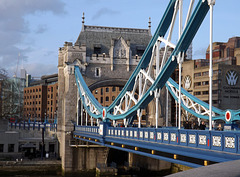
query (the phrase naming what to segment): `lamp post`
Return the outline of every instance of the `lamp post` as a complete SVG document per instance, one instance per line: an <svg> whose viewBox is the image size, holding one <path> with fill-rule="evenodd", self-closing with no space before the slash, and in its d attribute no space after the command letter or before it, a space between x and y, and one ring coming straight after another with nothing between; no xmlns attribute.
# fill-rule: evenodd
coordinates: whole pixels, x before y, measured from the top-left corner
<svg viewBox="0 0 240 177"><path fill-rule="evenodd" d="M212 128L212 77L213 73L212 66L212 49L213 33L213 5L215 4L215 0L208 0L208 4L210 7L210 42L209 57L209 61L210 59L209 64L209 129L211 132Z"/></svg>

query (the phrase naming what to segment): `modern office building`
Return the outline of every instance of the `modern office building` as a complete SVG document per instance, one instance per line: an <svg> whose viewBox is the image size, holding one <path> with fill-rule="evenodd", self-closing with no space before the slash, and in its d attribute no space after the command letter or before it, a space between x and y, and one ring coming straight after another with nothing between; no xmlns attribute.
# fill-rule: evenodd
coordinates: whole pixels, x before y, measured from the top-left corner
<svg viewBox="0 0 240 177"><path fill-rule="evenodd" d="M25 84L25 79L23 78L14 77L12 78L7 78L1 81L0 88L1 86L0 92L1 98L0 96L1 104L0 102L1 108L0 106L1 112L0 110L1 114L0 117L3 118L22 118L23 102L23 92Z"/></svg>
<svg viewBox="0 0 240 177"><path fill-rule="evenodd" d="M213 45L213 75L212 79L213 81L212 94L213 106L224 110L227 109L240 109L240 104L239 100L240 96L240 84L239 80L240 72L240 37L234 37L229 39L227 43L219 42L215 42ZM195 96L201 100L209 103L209 49L207 49L206 54L206 59L198 60L185 61L182 66L182 87Z"/></svg>

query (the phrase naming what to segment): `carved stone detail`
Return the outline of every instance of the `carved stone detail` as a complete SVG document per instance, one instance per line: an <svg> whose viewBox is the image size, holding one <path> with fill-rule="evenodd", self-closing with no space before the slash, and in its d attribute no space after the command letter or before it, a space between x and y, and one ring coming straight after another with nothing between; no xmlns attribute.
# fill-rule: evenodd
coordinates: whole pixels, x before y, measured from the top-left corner
<svg viewBox="0 0 240 177"><path fill-rule="evenodd" d="M187 135L185 134L180 134L180 142L185 143L186 143L186 141Z"/></svg>
<svg viewBox="0 0 240 177"><path fill-rule="evenodd" d="M168 141L168 133L164 133L164 141Z"/></svg>
<svg viewBox="0 0 240 177"><path fill-rule="evenodd" d="M194 144L196 144L196 135L191 135L190 133L189 138L189 143Z"/></svg>
<svg viewBox="0 0 240 177"><path fill-rule="evenodd" d="M171 140L172 142L176 142L176 133L171 133Z"/></svg>
<svg viewBox="0 0 240 177"><path fill-rule="evenodd" d="M206 145L206 135L199 135L199 144L202 145Z"/></svg>
<svg viewBox="0 0 240 177"><path fill-rule="evenodd" d="M235 146L235 138L233 137L225 137L225 148L233 148L234 150Z"/></svg>
<svg viewBox="0 0 240 177"><path fill-rule="evenodd" d="M213 136L212 138L213 142L213 146L221 147L221 136Z"/></svg>

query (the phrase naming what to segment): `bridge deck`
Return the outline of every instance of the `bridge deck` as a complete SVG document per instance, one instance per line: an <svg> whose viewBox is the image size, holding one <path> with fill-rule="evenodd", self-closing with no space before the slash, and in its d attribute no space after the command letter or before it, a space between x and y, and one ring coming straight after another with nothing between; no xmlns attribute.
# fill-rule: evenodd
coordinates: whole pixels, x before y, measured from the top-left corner
<svg viewBox="0 0 240 177"><path fill-rule="evenodd" d="M80 127L78 126L74 132L74 138L90 142L96 144L100 144L109 147L146 156L158 159L189 166L192 167L199 167L208 164L212 164L220 162L223 162L240 159L239 140L240 132L224 132L193 130L183 130L162 128L158 129L152 128L119 128L109 127L104 134L99 134L100 130L98 127Z"/></svg>

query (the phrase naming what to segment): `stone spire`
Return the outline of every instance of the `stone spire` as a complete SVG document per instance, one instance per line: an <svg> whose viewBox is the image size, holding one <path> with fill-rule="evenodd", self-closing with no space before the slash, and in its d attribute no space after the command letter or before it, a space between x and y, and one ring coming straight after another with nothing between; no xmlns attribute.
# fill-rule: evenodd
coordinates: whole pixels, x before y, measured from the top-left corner
<svg viewBox="0 0 240 177"><path fill-rule="evenodd" d="M151 17L149 17L149 23L148 21L149 26L148 24L149 32L150 37L152 35L151 32Z"/></svg>
<svg viewBox="0 0 240 177"><path fill-rule="evenodd" d="M84 13L83 11L82 22L82 31L84 31L84 26L85 20L84 22L85 16L84 18Z"/></svg>

